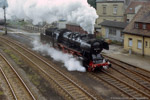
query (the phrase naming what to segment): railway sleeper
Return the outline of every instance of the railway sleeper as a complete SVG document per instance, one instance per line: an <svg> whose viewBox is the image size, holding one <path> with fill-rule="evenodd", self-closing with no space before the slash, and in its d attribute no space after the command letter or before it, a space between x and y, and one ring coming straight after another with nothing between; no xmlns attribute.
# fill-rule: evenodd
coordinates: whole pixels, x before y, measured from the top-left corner
<svg viewBox="0 0 150 100"><path fill-rule="evenodd" d="M72 88L74 88L74 86L70 85L64 85L63 87L67 89Z"/></svg>
<svg viewBox="0 0 150 100"><path fill-rule="evenodd" d="M69 91L77 91L77 89L75 88L64 88L67 89Z"/></svg>
<svg viewBox="0 0 150 100"><path fill-rule="evenodd" d="M121 88L126 91L129 90L134 90L128 87L124 87L126 88Z"/></svg>
<svg viewBox="0 0 150 100"><path fill-rule="evenodd" d="M71 93L71 95L75 97L77 99L75 100L79 100L77 98L82 97L83 97L83 94L82 93L78 94L80 93Z"/></svg>
<svg viewBox="0 0 150 100"><path fill-rule="evenodd" d="M76 87L66 84L60 84L63 88L67 89L71 88L75 88Z"/></svg>
<svg viewBox="0 0 150 100"><path fill-rule="evenodd" d="M64 88L65 88L69 86L71 87L71 85L69 84L58 83ZM73 87L73 86L72 85L72 87Z"/></svg>
<svg viewBox="0 0 150 100"><path fill-rule="evenodd" d="M57 79L65 79L61 76L59 75L55 75L57 74L57 72L53 77Z"/></svg>
<svg viewBox="0 0 150 100"><path fill-rule="evenodd" d="M70 83L66 80L57 80L59 83L63 84L67 84Z"/></svg>
<svg viewBox="0 0 150 100"><path fill-rule="evenodd" d="M107 77L101 77L102 79L107 80L113 80L113 78Z"/></svg>
<svg viewBox="0 0 150 100"><path fill-rule="evenodd" d="M70 83L65 83L67 84L61 84L63 87L68 88L75 88L75 86L74 85Z"/></svg>
<svg viewBox="0 0 150 100"><path fill-rule="evenodd" d="M115 80L112 80L112 82L118 85L121 83Z"/></svg>
<svg viewBox="0 0 150 100"><path fill-rule="evenodd" d="M59 83L64 84L68 84L70 83L66 80L58 80Z"/></svg>
<svg viewBox="0 0 150 100"><path fill-rule="evenodd" d="M110 79L105 79L108 81L112 82L116 82L116 80Z"/></svg>
<svg viewBox="0 0 150 100"><path fill-rule="evenodd" d="M136 96L134 95L139 95L139 93L135 91L134 91L130 93L131 95Z"/></svg>
<svg viewBox="0 0 150 100"><path fill-rule="evenodd" d="M150 85L145 86L148 88L150 88Z"/></svg>
<svg viewBox="0 0 150 100"><path fill-rule="evenodd" d="M49 72L49 74L55 77L59 75L56 75L56 72Z"/></svg>
<svg viewBox="0 0 150 100"><path fill-rule="evenodd" d="M142 83L144 81L140 79L135 79L137 82Z"/></svg>
<svg viewBox="0 0 150 100"><path fill-rule="evenodd" d="M80 92L76 91L77 92L72 92L74 96L75 95L77 97L82 97L86 96L86 95Z"/></svg>
<svg viewBox="0 0 150 100"><path fill-rule="evenodd" d="M134 94L134 98L138 100L140 99L138 98L143 98L145 96L136 94L135 96Z"/></svg>
<svg viewBox="0 0 150 100"><path fill-rule="evenodd" d="M115 83L111 80L105 80L110 83Z"/></svg>
<svg viewBox="0 0 150 100"><path fill-rule="evenodd" d="M59 84L65 86L69 85L68 84L68 82L58 81Z"/></svg>
<svg viewBox="0 0 150 100"><path fill-rule="evenodd" d="M116 84L117 87L123 89L121 88L125 88L125 86L120 84Z"/></svg>
<svg viewBox="0 0 150 100"><path fill-rule="evenodd" d="M122 86L122 84L119 84L121 83L115 80L110 83L113 84L116 86Z"/></svg>
<svg viewBox="0 0 150 100"><path fill-rule="evenodd" d="M67 81L57 81L64 86L72 86L73 84Z"/></svg>
<svg viewBox="0 0 150 100"><path fill-rule="evenodd" d="M75 94L76 100L80 100L82 98L83 99L84 98L86 100L88 99L88 97L84 95Z"/></svg>
<svg viewBox="0 0 150 100"><path fill-rule="evenodd" d="M86 98L81 98L78 100L88 100L90 98L84 99Z"/></svg>
<svg viewBox="0 0 150 100"><path fill-rule="evenodd" d="M150 85L142 84L143 85L149 90L150 89Z"/></svg>
<svg viewBox="0 0 150 100"><path fill-rule="evenodd" d="M117 84L121 84L121 82L117 80L114 80L113 83Z"/></svg>
<svg viewBox="0 0 150 100"><path fill-rule="evenodd" d="M134 91L130 89L125 91L128 93L134 92Z"/></svg>
<svg viewBox="0 0 150 100"><path fill-rule="evenodd" d="M77 100L88 100L89 98L85 96L77 96Z"/></svg>
<svg viewBox="0 0 150 100"><path fill-rule="evenodd" d="M102 78L107 81L112 81L114 79L108 78Z"/></svg>
<svg viewBox="0 0 150 100"><path fill-rule="evenodd" d="M55 79L60 82L66 82L64 81L68 82L68 80L61 78L60 78Z"/></svg>
<svg viewBox="0 0 150 100"><path fill-rule="evenodd" d="M148 82L142 82L140 83L145 85L150 86L150 83Z"/></svg>
<svg viewBox="0 0 150 100"><path fill-rule="evenodd" d="M73 88L75 89L71 89L70 93L75 94L82 94L80 90Z"/></svg>
<svg viewBox="0 0 150 100"><path fill-rule="evenodd" d="M143 95L139 94L134 95L135 98L139 98L144 96Z"/></svg>

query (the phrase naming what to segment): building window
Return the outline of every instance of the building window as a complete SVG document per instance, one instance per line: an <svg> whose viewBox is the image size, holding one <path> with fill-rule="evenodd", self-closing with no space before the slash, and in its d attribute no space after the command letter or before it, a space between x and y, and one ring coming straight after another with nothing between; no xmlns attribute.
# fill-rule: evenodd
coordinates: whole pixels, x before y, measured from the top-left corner
<svg viewBox="0 0 150 100"><path fill-rule="evenodd" d="M139 29L137 28L139 27L138 23L135 23L135 28Z"/></svg>
<svg viewBox="0 0 150 100"><path fill-rule="evenodd" d="M129 8L131 10L134 8Z"/></svg>
<svg viewBox="0 0 150 100"><path fill-rule="evenodd" d="M112 28L109 28L109 34L112 35L116 36L116 29Z"/></svg>
<svg viewBox="0 0 150 100"><path fill-rule="evenodd" d="M130 19L127 19L126 21L127 23L130 22Z"/></svg>
<svg viewBox="0 0 150 100"><path fill-rule="evenodd" d="M128 44L131 48L132 46L132 38L129 38L129 44Z"/></svg>
<svg viewBox="0 0 150 100"><path fill-rule="evenodd" d="M103 14L106 14L106 6L103 6Z"/></svg>
<svg viewBox="0 0 150 100"><path fill-rule="evenodd" d="M146 29L146 24L143 24L143 29Z"/></svg>
<svg viewBox="0 0 150 100"><path fill-rule="evenodd" d="M113 14L117 14L117 7L114 7L113 10Z"/></svg>
<svg viewBox="0 0 150 100"><path fill-rule="evenodd" d="M145 45L146 49L148 46L148 42L146 40Z"/></svg>
<svg viewBox="0 0 150 100"><path fill-rule="evenodd" d="M142 41L140 40L138 40L138 47L137 45L138 49L142 49Z"/></svg>

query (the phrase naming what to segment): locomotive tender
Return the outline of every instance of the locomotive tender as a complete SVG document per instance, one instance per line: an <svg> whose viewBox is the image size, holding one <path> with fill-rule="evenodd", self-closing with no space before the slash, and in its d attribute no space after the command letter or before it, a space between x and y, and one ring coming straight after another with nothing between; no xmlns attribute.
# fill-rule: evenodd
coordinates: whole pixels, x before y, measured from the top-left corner
<svg viewBox="0 0 150 100"><path fill-rule="evenodd" d="M112 66L108 60L104 59L104 57L100 54L103 49L109 50L109 46L108 43L107 43L102 40L94 38L94 35L90 34L83 34L75 32L73 32L69 30L65 29L49 28L47 29L46 29L45 33L41 33L41 41L44 43L48 43L55 48L61 49L62 51L66 53L70 53L75 56L76 56L82 60L83 66L89 71L100 70L104 68L105 69Z"/></svg>

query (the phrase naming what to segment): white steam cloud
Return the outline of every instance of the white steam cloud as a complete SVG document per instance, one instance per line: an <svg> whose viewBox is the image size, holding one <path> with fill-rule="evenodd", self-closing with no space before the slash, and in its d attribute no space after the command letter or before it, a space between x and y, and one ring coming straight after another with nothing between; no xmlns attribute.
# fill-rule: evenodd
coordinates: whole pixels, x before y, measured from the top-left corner
<svg viewBox="0 0 150 100"><path fill-rule="evenodd" d="M66 70L73 71L77 71L84 72L86 71L85 67L83 67L79 61L77 59L73 58L73 56L71 55L62 53L62 52L55 49L49 46L51 45L47 44L43 45L40 41L39 43L39 40L35 39L32 43L34 47L33 46L33 50L38 51L52 57L54 60L63 62L65 67L68 69Z"/></svg>
<svg viewBox="0 0 150 100"><path fill-rule="evenodd" d="M37 24L37 23L45 21L45 22L50 23L60 20L60 19L67 20L67 22L75 23L79 25L86 31L89 33L93 33L95 21L98 17L94 8L90 6L87 2L87 0L8 0L8 3L9 7L7 8L7 12L8 16L16 16L16 17L21 19L23 18L27 19L31 19L33 20L33 24Z"/></svg>

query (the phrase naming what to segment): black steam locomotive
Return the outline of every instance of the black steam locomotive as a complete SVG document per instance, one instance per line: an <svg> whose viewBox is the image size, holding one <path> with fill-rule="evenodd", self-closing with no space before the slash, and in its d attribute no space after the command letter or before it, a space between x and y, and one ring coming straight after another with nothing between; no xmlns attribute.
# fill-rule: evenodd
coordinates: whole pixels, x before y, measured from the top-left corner
<svg viewBox="0 0 150 100"><path fill-rule="evenodd" d="M103 40L99 40L94 38L94 35L90 34L83 34L75 32L73 32L69 30L65 29L49 28L47 29L46 29L45 33L41 33L41 41L44 43L49 43L54 47L60 49L64 52L66 53L70 53L75 56L76 56L82 60L83 66L85 66L88 71L93 71L98 69L99 70L104 68L105 69L111 66L111 65L108 60L104 59L104 57L100 54L103 49L109 50L109 46L108 43L104 42Z"/></svg>

